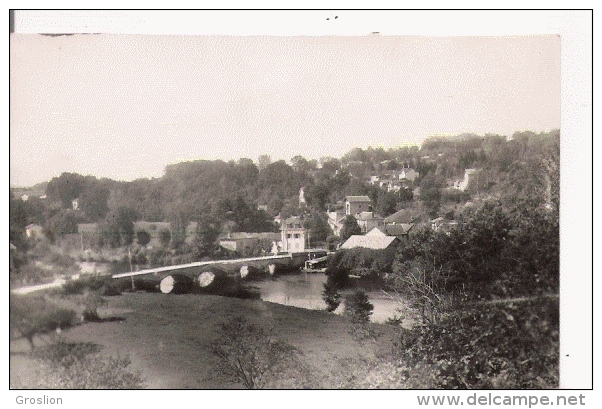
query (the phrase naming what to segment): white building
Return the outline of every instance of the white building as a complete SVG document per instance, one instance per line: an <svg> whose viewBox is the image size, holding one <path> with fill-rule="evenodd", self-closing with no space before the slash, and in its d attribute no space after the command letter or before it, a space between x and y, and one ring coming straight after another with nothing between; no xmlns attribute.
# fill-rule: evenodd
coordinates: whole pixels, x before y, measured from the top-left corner
<svg viewBox="0 0 602 409"><path fill-rule="evenodd" d="M297 252L304 251L306 247L307 233L307 229L304 228L301 218L294 216L282 221L281 234L282 250L285 252Z"/></svg>

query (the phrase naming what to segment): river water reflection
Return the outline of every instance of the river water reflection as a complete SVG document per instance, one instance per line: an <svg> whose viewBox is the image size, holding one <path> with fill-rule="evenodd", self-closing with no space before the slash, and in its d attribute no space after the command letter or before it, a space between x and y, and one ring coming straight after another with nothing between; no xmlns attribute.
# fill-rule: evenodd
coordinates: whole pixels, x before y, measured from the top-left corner
<svg viewBox="0 0 602 409"><path fill-rule="evenodd" d="M276 276L257 281L252 282L251 286L259 289L261 300L285 305L309 309L324 310L326 305L322 298L323 285L326 281L327 277L322 273L314 273L308 274L300 272L296 273ZM368 296L370 301L374 306L372 317L371 321L383 323L389 318L399 315L396 311L400 304L381 291L367 291ZM341 314L343 310L343 304L335 312Z"/></svg>

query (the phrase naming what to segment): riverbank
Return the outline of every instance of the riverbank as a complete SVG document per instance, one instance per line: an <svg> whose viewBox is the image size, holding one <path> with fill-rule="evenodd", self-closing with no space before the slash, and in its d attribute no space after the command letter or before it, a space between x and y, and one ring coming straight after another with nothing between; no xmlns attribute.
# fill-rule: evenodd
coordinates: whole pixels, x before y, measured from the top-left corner
<svg viewBox="0 0 602 409"><path fill-rule="evenodd" d="M145 378L145 388L175 389L237 388L241 385L226 382L217 376L215 359L208 346L217 336L220 324L235 316L243 316L251 322L266 327L272 327L281 338L297 348L302 354L302 360L308 367L312 376L320 387L328 388L336 387L336 376L344 360L371 359L379 353L391 350L395 327L378 324L371 324L381 335L376 342L359 342L349 332L349 325L344 317L322 311L304 309L257 300L247 300L209 295L180 295L136 292L108 298L108 305L100 310L101 317L113 319L95 323L85 323L63 331L62 336L69 342L92 342L103 346L105 351L111 354L129 355L132 362L132 369L140 370ZM28 357L29 348L25 340L11 341L10 358L11 384L24 377L36 375L36 363Z"/></svg>

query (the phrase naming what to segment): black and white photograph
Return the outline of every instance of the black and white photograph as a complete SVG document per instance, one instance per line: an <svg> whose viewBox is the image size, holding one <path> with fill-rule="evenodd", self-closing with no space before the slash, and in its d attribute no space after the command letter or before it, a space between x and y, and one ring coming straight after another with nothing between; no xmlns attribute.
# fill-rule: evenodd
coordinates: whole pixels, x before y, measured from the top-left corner
<svg viewBox="0 0 602 409"><path fill-rule="evenodd" d="M125 11L12 10L10 54L9 389L22 390L16 404L63 404L56 390L109 389L266 389L547 390L592 388L591 145L591 47L575 54L565 36L569 25L584 22L590 45L592 11L348 10L131 11L133 28L115 32L109 27L129 17ZM586 75L582 102L566 109L566 74L572 69ZM584 403L577 391L561 396L536 395L557 405ZM498 29L503 21L538 22L529 30ZM574 231L582 231L581 265L575 263ZM168 22L176 31L145 31L158 21ZM425 392L417 404L438 404ZM232 21L254 22L247 33ZM566 60L569 55L585 55L583 62ZM583 202L571 192L586 189ZM474 20L476 34L465 27Z"/></svg>

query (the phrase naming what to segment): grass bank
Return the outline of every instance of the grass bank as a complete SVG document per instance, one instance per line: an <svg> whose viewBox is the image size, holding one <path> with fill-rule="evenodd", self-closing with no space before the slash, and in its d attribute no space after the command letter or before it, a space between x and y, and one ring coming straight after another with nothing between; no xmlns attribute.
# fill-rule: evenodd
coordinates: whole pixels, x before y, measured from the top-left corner
<svg viewBox="0 0 602 409"><path fill-rule="evenodd" d="M379 353L390 349L395 330L389 326L373 324L375 329L382 333L377 342L359 342L349 332L349 324L343 317L323 311L308 310L256 300L248 300L210 295L182 295L136 292L108 298L108 305L100 309L101 317L119 317L124 319L82 324L62 332L62 336L71 342L87 342L99 344L110 354L128 355L131 359L133 368L141 371L145 378L145 386L149 388L167 388L172 389L236 388L241 386L220 379L216 371L217 360L210 350L210 344L217 336L220 324L235 316L241 316L253 323L266 327L272 327L280 337L298 349L320 387L336 387L336 376L341 367L340 363L350 359L370 359ZM20 340L11 342L11 382L20 377L35 376L35 362L26 354L29 350L26 342Z"/></svg>

